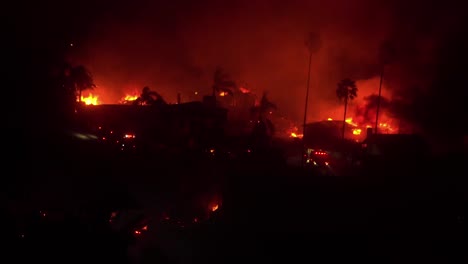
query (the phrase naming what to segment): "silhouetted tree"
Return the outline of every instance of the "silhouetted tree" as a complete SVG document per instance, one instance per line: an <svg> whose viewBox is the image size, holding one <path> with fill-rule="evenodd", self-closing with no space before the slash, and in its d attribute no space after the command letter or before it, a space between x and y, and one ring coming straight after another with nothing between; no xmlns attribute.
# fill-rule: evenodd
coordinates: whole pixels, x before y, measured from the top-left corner
<svg viewBox="0 0 468 264"><path fill-rule="evenodd" d="M274 134L275 128L268 116L272 111L277 109L277 106L268 99L266 91L264 92L261 99L259 103L251 108L251 113L254 117L253 120L255 123L254 130L254 134L258 134L262 136L270 136Z"/></svg>
<svg viewBox="0 0 468 264"><path fill-rule="evenodd" d="M145 86L142 90L142 91L140 95L133 103L135 105L165 105L167 104L163 97L158 93L155 91L150 90L149 86Z"/></svg>
<svg viewBox="0 0 468 264"><path fill-rule="evenodd" d="M73 113L75 109L75 105L77 101L77 92L75 88L75 83L71 76L71 71L72 67L66 63L57 68L56 76L55 74L54 79L54 89L55 87L53 98L47 98L53 100L59 110L53 111L57 113L68 119L69 115Z"/></svg>
<svg viewBox="0 0 468 264"><path fill-rule="evenodd" d="M90 89L94 89L96 86L94 83L93 77L86 67L79 65L80 66L73 67L69 67L65 69L65 76L69 78L68 79L67 84L72 86L70 88L72 89L80 102L81 102L81 97L83 89L84 90Z"/></svg>
<svg viewBox="0 0 468 264"><path fill-rule="evenodd" d="M213 80L212 93L213 97L217 97L215 96L220 93L225 93L228 95L233 95L233 93L232 89L236 88L236 83L230 79L229 75L220 67L217 67L214 73Z"/></svg>
<svg viewBox="0 0 468 264"><path fill-rule="evenodd" d="M358 89L354 81L348 78L346 78L339 82L337 86L336 93L337 96L340 101L344 101L344 110L343 127L342 136L344 140L345 131L346 121L347 106L349 101L355 99L353 98L357 97L357 93Z"/></svg>

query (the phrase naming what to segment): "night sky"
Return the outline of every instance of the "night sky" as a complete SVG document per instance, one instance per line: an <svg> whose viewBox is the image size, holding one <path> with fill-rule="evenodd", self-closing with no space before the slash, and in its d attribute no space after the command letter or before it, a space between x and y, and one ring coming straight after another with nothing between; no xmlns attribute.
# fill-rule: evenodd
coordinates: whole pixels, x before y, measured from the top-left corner
<svg viewBox="0 0 468 264"><path fill-rule="evenodd" d="M64 61L85 65L93 73L97 87L95 92L100 95L104 103L115 103L126 94L136 91L147 85L161 93L170 102L175 100L177 93L181 92L183 100L188 100L193 91L209 94L214 69L220 65L239 83L243 84L257 94L268 91L271 98L285 116L298 121L302 118L307 73L308 53L304 43L308 32L316 32L321 38L321 48L313 55L309 121L318 120L328 116L339 118L342 114L342 107L335 95L336 84L345 77L356 79L359 90L356 104L362 102L364 97L378 92L379 60L379 47L385 42L391 43L395 51L385 72L384 95L391 101L397 102L391 109L392 115L412 123L433 134L465 134L467 86L465 75L467 57L466 22L462 5L456 1L375 1L371 0L291 1L218 1L211 0L193 1L85 1L45 1L34 3L17 3L7 8L7 39L4 43L7 56L9 83L7 90L16 98L24 98L14 103L13 120L33 107L41 109L54 104L46 85L48 76Z"/></svg>

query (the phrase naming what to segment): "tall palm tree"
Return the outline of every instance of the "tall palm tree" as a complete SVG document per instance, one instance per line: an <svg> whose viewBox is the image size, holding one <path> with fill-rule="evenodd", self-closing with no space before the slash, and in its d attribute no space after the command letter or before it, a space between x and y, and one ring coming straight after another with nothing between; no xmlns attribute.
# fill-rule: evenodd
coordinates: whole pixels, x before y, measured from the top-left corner
<svg viewBox="0 0 468 264"><path fill-rule="evenodd" d="M320 48L321 46L321 42L320 38L318 34L314 32L309 32L309 33L305 41L305 44L307 48L309 53L308 74L306 91L305 102L304 118L303 125L303 129L305 129L307 119L308 103L309 92L310 82L311 67L312 57L313 53L317 52Z"/></svg>
<svg viewBox="0 0 468 264"><path fill-rule="evenodd" d="M236 88L237 86L235 82L231 80L229 75L225 72L223 68L219 67L217 67L214 73L213 78L212 94L215 99L216 95L220 93L224 93L228 95L233 95L233 93L232 89Z"/></svg>
<svg viewBox="0 0 468 264"><path fill-rule="evenodd" d="M303 126L303 134L305 134L305 131L307 119L308 103L309 93L310 81L311 71L312 55L318 51L321 47L322 42L321 41L319 34L318 34L314 32L309 32L306 38L305 43L309 53L308 72L307 83L305 101L304 111ZM302 160L301 165L303 166L305 163L305 158L306 150L305 146L302 146Z"/></svg>
<svg viewBox="0 0 468 264"><path fill-rule="evenodd" d="M157 92L152 90L147 86L145 86L142 90L142 91L139 97L135 100L133 101L134 105L165 105L167 104L163 97L158 93Z"/></svg>
<svg viewBox="0 0 468 264"><path fill-rule="evenodd" d="M336 93L337 96L340 101L344 101L344 116L343 120L342 137L344 140L345 135L346 117L348 102L353 99L357 97L357 93L358 89L354 81L348 78L346 78L339 82L337 86Z"/></svg>

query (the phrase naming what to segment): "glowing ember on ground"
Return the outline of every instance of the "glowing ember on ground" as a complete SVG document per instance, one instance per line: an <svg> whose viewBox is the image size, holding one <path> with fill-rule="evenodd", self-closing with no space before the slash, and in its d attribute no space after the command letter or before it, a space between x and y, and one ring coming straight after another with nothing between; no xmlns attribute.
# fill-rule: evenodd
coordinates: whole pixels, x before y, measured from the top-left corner
<svg viewBox="0 0 468 264"><path fill-rule="evenodd" d="M331 118L327 118L327 121L333 121L333 119Z"/></svg>
<svg viewBox="0 0 468 264"><path fill-rule="evenodd" d="M99 104L98 97L97 95L94 95L90 93L87 97L81 96L81 102L85 103L87 105L95 105Z"/></svg>
<svg viewBox="0 0 468 264"><path fill-rule="evenodd" d="M211 211L214 212L218 210L219 206L220 205L216 204L212 206L211 207Z"/></svg>
<svg viewBox="0 0 468 264"><path fill-rule="evenodd" d="M222 96L227 96L228 94L229 93L222 91L224 92L220 92L219 95L219 96L224 97Z"/></svg>

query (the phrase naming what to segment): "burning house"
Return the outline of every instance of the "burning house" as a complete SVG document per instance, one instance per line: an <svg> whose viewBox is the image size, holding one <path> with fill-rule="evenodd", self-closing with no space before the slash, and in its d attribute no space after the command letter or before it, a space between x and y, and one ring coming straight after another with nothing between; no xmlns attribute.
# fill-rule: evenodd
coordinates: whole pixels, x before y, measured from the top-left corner
<svg viewBox="0 0 468 264"><path fill-rule="evenodd" d="M193 149L217 145L224 135L224 129L227 113L225 109L217 107L201 102L190 102L181 104L169 104L162 106L144 106L123 104L95 105L88 105L81 108L77 114L80 121L87 129L98 135L100 141L114 141L118 144L122 143L122 148L124 145L122 139L133 139L138 142L142 142L146 146L153 149L158 148L172 148L183 149L188 148Z"/></svg>

